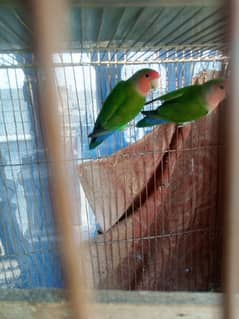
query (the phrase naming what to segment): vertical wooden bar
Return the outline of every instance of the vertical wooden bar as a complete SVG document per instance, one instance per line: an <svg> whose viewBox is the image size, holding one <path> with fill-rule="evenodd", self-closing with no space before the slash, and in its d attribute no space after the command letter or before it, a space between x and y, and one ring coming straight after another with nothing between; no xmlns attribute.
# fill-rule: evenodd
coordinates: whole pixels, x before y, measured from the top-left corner
<svg viewBox="0 0 239 319"><path fill-rule="evenodd" d="M231 2L231 18L230 25L233 72L230 81L230 94L228 106L228 121L227 125L228 131L228 136L227 140L228 144L228 157L227 170L228 174L227 185L227 204L226 217L225 250L226 251L225 258L225 293L224 316L225 319L239 319L239 305L238 301L239 285L239 127L238 123L239 117L239 92L238 88L239 82L239 1L235 0Z"/></svg>
<svg viewBox="0 0 239 319"><path fill-rule="evenodd" d="M82 261L79 254L81 250L79 248L74 237L73 222L73 213L74 209L80 210L79 203L74 203L72 186L76 175L73 170L73 165L69 165L64 159L70 157L65 154L64 146L62 140L61 120L57 105L57 99L54 76L53 61L53 54L60 51L64 39L66 23L66 18L68 14L67 1L63 0L31 0L35 31L36 57L39 68L40 80L40 105L39 109L41 124L49 162L50 174L50 180L56 221L61 238L62 258L67 282L70 294L70 300L72 304L73 315L75 319L88 319L88 314L86 292L84 288L82 272Z"/></svg>

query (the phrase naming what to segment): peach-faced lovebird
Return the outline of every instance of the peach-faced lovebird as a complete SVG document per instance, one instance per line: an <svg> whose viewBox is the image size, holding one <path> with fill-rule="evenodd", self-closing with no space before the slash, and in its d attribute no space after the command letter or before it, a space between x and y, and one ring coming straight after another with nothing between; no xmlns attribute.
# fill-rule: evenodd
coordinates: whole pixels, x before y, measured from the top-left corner
<svg viewBox="0 0 239 319"><path fill-rule="evenodd" d="M114 132L118 130L123 130L127 125L141 110L145 103L146 97L152 88L153 89L158 88L158 80L160 75L157 71L150 69L142 69L125 81L120 81L113 89L106 99L98 116L92 133L89 136L91 139L89 146L90 150L96 147L100 144L109 136Z"/></svg>
<svg viewBox="0 0 239 319"><path fill-rule="evenodd" d="M220 79L214 79L200 85L193 85L173 91L153 100L154 101L159 100L163 102L156 110L150 111L143 111L142 114L146 116L136 124L137 127L147 127L155 125L159 125L168 123L185 124L196 120L212 112L226 96L227 87L226 80Z"/></svg>

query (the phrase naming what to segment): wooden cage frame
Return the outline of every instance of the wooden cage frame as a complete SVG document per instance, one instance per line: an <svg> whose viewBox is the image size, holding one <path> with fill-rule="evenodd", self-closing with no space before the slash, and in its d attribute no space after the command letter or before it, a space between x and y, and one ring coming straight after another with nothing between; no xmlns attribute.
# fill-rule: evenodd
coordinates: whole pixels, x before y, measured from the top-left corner
<svg viewBox="0 0 239 319"><path fill-rule="evenodd" d="M42 125L46 130L45 140L48 150L48 157L55 163L51 180L54 194L55 213L59 229L63 237L62 246L63 257L73 313L73 318L91 318L94 313L96 318L129 318L135 316L139 318L175 318L179 317L196 318L219 318L221 311L222 295L212 293L173 293L107 292L103 291L98 294L93 313L88 299L92 299L92 293L86 294L84 288L83 277L77 266L82 258L73 235L71 219L68 212L75 209L72 203L70 188L72 175L69 167L66 169L62 163L63 153L60 135L59 118L57 110L56 95L54 91L53 78L51 63L51 55L54 50L59 47L61 36L65 33L59 27L61 19L67 7L67 2L63 0L36 0L31 2L35 19L36 35L36 47L40 65L47 76L41 102L48 106L40 109ZM231 107L229 140L230 151L229 164L230 170L228 186L229 190L228 199L228 224L226 236L227 265L226 269L227 279L224 318L229 319L234 319L238 317L235 294L238 290L238 271L239 257L237 245L239 241L238 227L239 223L238 213L239 201L238 193L239 185L239 145L237 141L239 134L239 127L237 123L239 112L236 101L238 101L238 91L234 85ZM17 291L9 295L16 296L4 299L3 293L0 302L0 313L3 318L37 318L70 317L71 312L65 309L65 304L58 300L51 303L46 303L42 300L16 301ZM234 13L233 38L233 54L236 71L233 76L233 83L239 83L239 55L236 40L239 36L239 4L235 1ZM79 1L79 5L97 6L111 5L115 6L132 5L143 5L143 1L91 1ZM177 1L173 0L161 1L149 0L148 5L154 6L158 3L165 6L176 5L193 5L197 6L199 2L194 0L183 0ZM219 4L217 0L204 0L203 5Z"/></svg>

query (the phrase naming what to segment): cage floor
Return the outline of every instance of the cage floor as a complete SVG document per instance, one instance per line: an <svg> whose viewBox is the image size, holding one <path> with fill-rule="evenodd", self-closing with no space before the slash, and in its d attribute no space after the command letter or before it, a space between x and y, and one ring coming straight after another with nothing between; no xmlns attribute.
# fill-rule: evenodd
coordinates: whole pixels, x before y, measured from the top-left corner
<svg viewBox="0 0 239 319"><path fill-rule="evenodd" d="M221 312L222 297L220 294L206 293L165 293L113 291L101 291L96 293L96 302L91 305L91 315L100 318L110 317L115 319L122 318L130 318L136 316L140 319L146 317L150 319L161 317L163 319L171 319L185 316L190 319L195 318L195 312L198 319L203 319L205 318L212 319L216 317L220 318ZM29 319L37 317L42 318L71 318L71 313L68 305L62 295L62 292L56 290L54 291L43 289L42 290L14 291L3 291L3 297L0 301L0 315L4 318L6 317L18 319L23 318Z"/></svg>

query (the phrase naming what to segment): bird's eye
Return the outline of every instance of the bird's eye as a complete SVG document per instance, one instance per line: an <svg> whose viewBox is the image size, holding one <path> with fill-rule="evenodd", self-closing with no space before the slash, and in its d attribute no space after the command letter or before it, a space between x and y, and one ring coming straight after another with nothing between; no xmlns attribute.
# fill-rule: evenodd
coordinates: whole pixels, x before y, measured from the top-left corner
<svg viewBox="0 0 239 319"><path fill-rule="evenodd" d="M148 78L149 76L149 74L145 74L145 77Z"/></svg>
<svg viewBox="0 0 239 319"><path fill-rule="evenodd" d="M219 85L220 89L224 90L224 85L220 85L220 87Z"/></svg>

